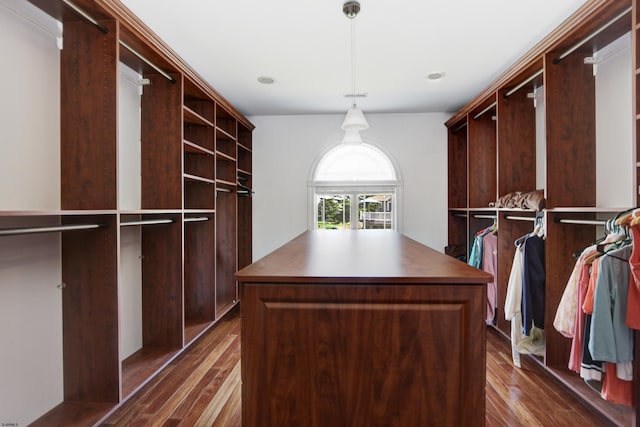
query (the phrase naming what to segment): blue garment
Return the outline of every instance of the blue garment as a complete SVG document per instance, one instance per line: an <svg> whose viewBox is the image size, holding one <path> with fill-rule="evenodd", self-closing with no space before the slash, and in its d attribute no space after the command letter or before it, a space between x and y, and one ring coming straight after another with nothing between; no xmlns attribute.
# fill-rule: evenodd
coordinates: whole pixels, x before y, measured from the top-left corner
<svg viewBox="0 0 640 427"><path fill-rule="evenodd" d="M476 268L482 268L483 240L483 236L475 236L474 241L468 262L469 265Z"/></svg>
<svg viewBox="0 0 640 427"><path fill-rule="evenodd" d="M545 297L545 262L544 239L536 235L530 235L525 238L524 245L522 294L522 305L523 333L529 337L533 325L540 329L544 329Z"/></svg>
<svg viewBox="0 0 640 427"><path fill-rule="evenodd" d="M627 260L631 256L632 247L629 245L603 255L600 260L594 296L594 305L590 335L586 337L589 343L589 349L594 359L603 361L616 363L629 362L633 360L633 331L625 325L628 292L630 277L630 268Z"/></svg>

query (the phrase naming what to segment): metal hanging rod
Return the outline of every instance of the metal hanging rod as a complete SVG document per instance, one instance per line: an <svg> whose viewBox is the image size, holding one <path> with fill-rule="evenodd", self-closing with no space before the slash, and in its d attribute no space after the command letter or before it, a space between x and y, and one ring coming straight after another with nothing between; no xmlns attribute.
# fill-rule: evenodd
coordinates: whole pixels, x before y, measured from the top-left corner
<svg viewBox="0 0 640 427"><path fill-rule="evenodd" d="M67 0L62 0L64 4L76 12L76 13L95 26L102 32L107 35L108 29L97 21L97 20L92 17L83 10L73 3Z"/></svg>
<svg viewBox="0 0 640 427"><path fill-rule="evenodd" d="M567 224L572 224L593 225L602 225L602 226L606 225L607 221L605 220L591 220L569 219L557 219L556 222Z"/></svg>
<svg viewBox="0 0 640 427"><path fill-rule="evenodd" d="M119 40L120 45L122 46L155 70L172 83L176 83L176 80L160 68L146 58L138 52L121 40Z"/></svg>
<svg viewBox="0 0 640 427"><path fill-rule="evenodd" d="M200 222L207 221L210 219L207 217L192 217L190 218L184 218L184 222L186 223L191 222Z"/></svg>
<svg viewBox="0 0 640 427"><path fill-rule="evenodd" d="M232 191L232 190L224 188L216 188L216 191L228 193L231 193Z"/></svg>
<svg viewBox="0 0 640 427"><path fill-rule="evenodd" d="M481 214L477 214L472 216L475 218L482 219L494 219L494 220L498 217L495 215L489 215Z"/></svg>
<svg viewBox="0 0 640 427"><path fill-rule="evenodd" d="M474 116L473 119L476 120L481 116L496 106L497 104L498 103L494 102L491 104L483 110Z"/></svg>
<svg viewBox="0 0 640 427"><path fill-rule="evenodd" d="M467 218L468 216L467 214L459 213L452 213L451 215L454 217Z"/></svg>
<svg viewBox="0 0 640 427"><path fill-rule="evenodd" d="M513 220L528 221L535 222L537 218L538 217L531 217L513 216L508 215L504 217L504 218L508 220Z"/></svg>
<svg viewBox="0 0 640 427"><path fill-rule="evenodd" d="M132 221L120 222L120 227L129 226L152 225L173 223L175 221L171 219L150 219L148 220L144 220Z"/></svg>
<svg viewBox="0 0 640 427"><path fill-rule="evenodd" d="M467 126L467 122L465 122L463 123L452 131L455 132L453 133L457 132L462 129L466 127Z"/></svg>
<svg viewBox="0 0 640 427"><path fill-rule="evenodd" d="M629 7L610 21L588 36L583 39L560 56L553 60L553 64L557 64L572 53L594 37L606 29L628 13L632 10L632 7Z"/></svg>
<svg viewBox="0 0 640 427"><path fill-rule="evenodd" d="M103 225L97 224L77 224L73 225L48 226L23 228L0 229L0 236L20 235L25 234L31 234L44 233L81 230L95 229L98 228L103 227Z"/></svg>
<svg viewBox="0 0 640 427"><path fill-rule="evenodd" d="M236 192L238 194L250 194L254 193L251 191L245 190L241 190Z"/></svg>
<svg viewBox="0 0 640 427"><path fill-rule="evenodd" d="M505 95L505 97L508 97L535 79L539 76L543 74L544 70L545 69L540 70L512 89L508 91Z"/></svg>

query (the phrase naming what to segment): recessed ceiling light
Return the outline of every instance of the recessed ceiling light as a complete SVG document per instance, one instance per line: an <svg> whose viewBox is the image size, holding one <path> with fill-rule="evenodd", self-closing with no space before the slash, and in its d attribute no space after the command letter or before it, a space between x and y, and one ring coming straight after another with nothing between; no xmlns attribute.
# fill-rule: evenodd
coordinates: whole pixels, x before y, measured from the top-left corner
<svg viewBox="0 0 640 427"><path fill-rule="evenodd" d="M268 84L273 84L275 81L272 77L266 76L261 76L257 78L257 81L260 83L270 85Z"/></svg>
<svg viewBox="0 0 640 427"><path fill-rule="evenodd" d="M434 81L442 79L445 75L445 73L440 71L438 72L433 72L429 73L426 77L426 79L430 81Z"/></svg>

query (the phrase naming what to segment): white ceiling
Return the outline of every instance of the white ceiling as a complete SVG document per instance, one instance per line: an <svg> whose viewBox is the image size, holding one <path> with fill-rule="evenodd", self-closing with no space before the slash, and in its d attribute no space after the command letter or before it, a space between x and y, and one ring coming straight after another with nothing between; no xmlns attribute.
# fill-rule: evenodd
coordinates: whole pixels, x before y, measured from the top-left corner
<svg viewBox="0 0 640 427"><path fill-rule="evenodd" d="M240 111L247 116L266 115L344 113L352 103L345 95L351 92L350 21L342 13L342 0L130 0L120 0L127 6ZM575 11L585 0L400 0L361 0L362 11L355 19L356 39L356 93L367 93L367 97L358 99L358 105L365 113L426 112L455 112L489 84L503 71ZM441 81L428 81L424 76L433 71L442 71L447 74ZM257 83L258 76L270 76L276 80L271 86Z"/></svg>

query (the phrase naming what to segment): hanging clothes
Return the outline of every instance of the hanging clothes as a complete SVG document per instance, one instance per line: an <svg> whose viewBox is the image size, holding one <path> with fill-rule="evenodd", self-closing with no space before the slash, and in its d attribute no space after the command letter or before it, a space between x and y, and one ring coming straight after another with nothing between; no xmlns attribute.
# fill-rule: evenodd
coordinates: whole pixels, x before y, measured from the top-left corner
<svg viewBox="0 0 640 427"><path fill-rule="evenodd" d="M532 354L540 356L544 356L545 348L545 340L544 331L533 324L529 331L529 335L525 335L523 327L522 309L524 272L524 251L525 247L524 242L526 236L516 241L516 248L508 283L505 304L505 319L511 322L511 335L512 359L515 366L521 368L520 354Z"/></svg>
<svg viewBox="0 0 640 427"><path fill-rule="evenodd" d="M525 335L530 335L533 325L540 329L544 329L545 297L545 264L544 239L537 235L527 236L524 242L523 275L522 304L523 331Z"/></svg>
<svg viewBox="0 0 640 427"><path fill-rule="evenodd" d="M497 273L497 249L496 222L490 226L476 233L469 258L468 264L473 267L483 270L493 275L493 280L487 284L487 310L485 322L492 325L495 321L495 315L497 303L497 287L496 283Z"/></svg>
<svg viewBox="0 0 640 427"><path fill-rule="evenodd" d="M497 278L498 274L497 267L497 260L498 238L496 234L491 232L483 236L483 245L482 268L484 271L493 275L493 280L487 283L487 309L486 324L495 324L495 319L497 304Z"/></svg>
<svg viewBox="0 0 640 427"><path fill-rule="evenodd" d="M599 258L592 261L591 267L591 271L582 309L585 315L584 322L584 328L582 336L581 357L580 376L587 381L588 384L593 386L593 381L599 382L602 380L603 362L594 359L591 355L589 348L589 342L591 334L591 324L594 302L595 287L597 280L600 259ZM601 384L598 384L598 392L601 387Z"/></svg>
<svg viewBox="0 0 640 427"><path fill-rule="evenodd" d="M640 220L640 214L640 210L634 210L633 215L634 220L630 224L630 229L632 237L632 252L629 261L631 276L629 287L627 308L626 326L640 331L640 221L636 224L636 220Z"/></svg>
<svg viewBox="0 0 640 427"><path fill-rule="evenodd" d="M568 322L572 329L571 333L572 343L568 368L576 373L580 373L582 357L583 336L585 327L585 315L582 308L586 295L590 278L591 264L586 263L584 260L596 250L595 244L583 251L576 262L573 270L577 277L577 280L574 276L575 283L570 279L563 295L562 303L569 305L569 309L573 309L573 322ZM575 292L575 302L570 295L565 298L566 292ZM569 289L574 286L575 290ZM558 307L558 312L562 309ZM559 314L556 314L557 319Z"/></svg>
<svg viewBox="0 0 640 427"><path fill-rule="evenodd" d="M636 282L636 276L640 279L640 246L640 228L633 230L632 217L628 211L608 221L606 227L608 234L601 243L592 245L582 251L575 264L554 317L554 327L564 336L573 338L568 366L571 371L578 372L588 385L600 393L602 398L617 404L633 405L633 370L634 336L630 326L640 327L640 280ZM630 240L624 226L631 227L634 240ZM635 213L640 226L640 208Z"/></svg>
<svg viewBox="0 0 640 427"><path fill-rule="evenodd" d="M615 363L625 363L633 360L633 331L626 326L627 308L627 302L630 273L628 262L632 249L629 244L613 251L609 251L600 258L598 275L595 288L592 321L589 342L589 349L593 358L598 360Z"/></svg>

